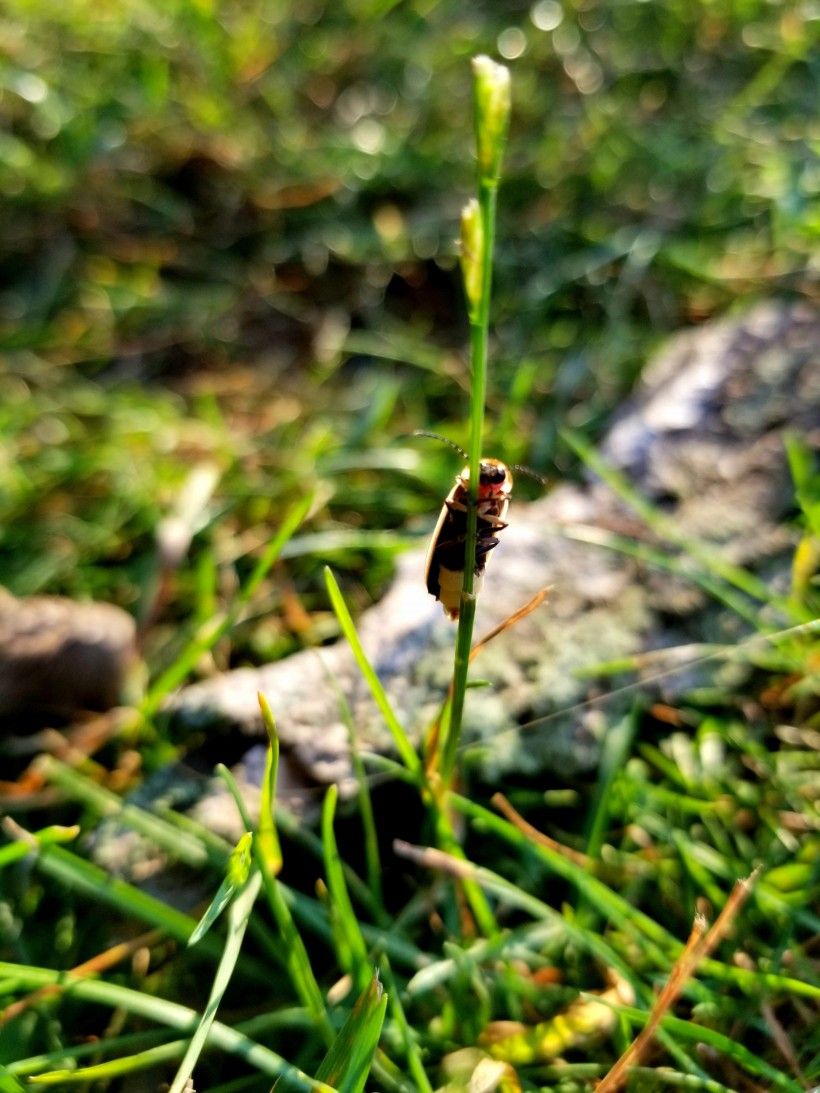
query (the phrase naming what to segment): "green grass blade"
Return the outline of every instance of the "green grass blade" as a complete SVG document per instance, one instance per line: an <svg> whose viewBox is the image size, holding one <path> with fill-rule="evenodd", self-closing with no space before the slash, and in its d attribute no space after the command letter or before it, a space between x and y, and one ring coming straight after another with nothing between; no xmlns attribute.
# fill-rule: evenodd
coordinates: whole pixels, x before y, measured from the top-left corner
<svg viewBox="0 0 820 1093"><path fill-rule="evenodd" d="M327 884L331 903L339 929L340 937L337 952L344 970L351 974L358 991L365 990L372 974L368 961L367 947L351 903L345 880L333 826L338 792L335 785L330 787L326 793L322 815L322 834Z"/></svg>
<svg viewBox="0 0 820 1093"><path fill-rule="evenodd" d="M389 992L388 997L390 1010L401 1037L407 1061L407 1068L413 1080L415 1089L421 1093L433 1093L433 1088L426 1074L416 1036L409 1024L401 1002L400 993L396 984L386 956L381 957L381 972Z"/></svg>
<svg viewBox="0 0 820 1093"><path fill-rule="evenodd" d="M637 729L637 713L633 711L607 730L603 742L597 783L586 831L586 852L590 857L599 858L603 843L603 838L610 811L610 794L616 779L626 764Z"/></svg>
<svg viewBox="0 0 820 1093"><path fill-rule="evenodd" d="M331 602L343 633L350 646L360 671L366 682L391 734L398 753L408 770L416 774L421 774L421 765L419 757L392 709L386 694L363 649L350 614L335 578L330 568L326 566L325 573L326 585Z"/></svg>
<svg viewBox="0 0 820 1093"><path fill-rule="evenodd" d="M715 548L681 533L675 520L662 513L637 491L621 473L606 463L588 442L579 433L565 428L561 433L564 440L587 466L603 479L610 488L637 513L656 534L679 547L703 565L718 578L763 604L772 604L785 611L788 618L793 613L787 601L773 595L771 588L752 573L728 561L719 554Z"/></svg>
<svg viewBox="0 0 820 1093"><path fill-rule="evenodd" d="M223 781L232 797L238 813L246 832L253 832L253 825L246 804L232 771L222 763L218 763L215 768L216 773Z"/></svg>
<svg viewBox="0 0 820 1093"><path fill-rule="evenodd" d="M71 1072L78 1082L116 1078L180 1059L188 1048L189 1039L168 1039L168 1030L162 1029L157 1031L134 1033L113 1037L106 1037L104 1041L75 1045L56 1051L22 1060L9 1065L9 1073L26 1076L53 1068L57 1064L62 1064L105 1052L131 1052ZM275 1029L295 1027L308 1032L313 1026L312 1017L302 1008L292 1008L271 1013L265 1013L235 1024L235 1030L250 1038L262 1036Z"/></svg>
<svg viewBox="0 0 820 1093"><path fill-rule="evenodd" d="M333 1031L326 1010L323 996L312 969L307 949L297 928L279 882L268 873L262 872L267 901L281 935L284 952L280 952L297 996L311 1015L315 1027L326 1042L331 1042Z"/></svg>
<svg viewBox="0 0 820 1093"><path fill-rule="evenodd" d="M240 839L229 861L227 874L210 904L201 918L188 941L188 947L195 945L204 936L237 894L247 884L252 843L252 836L247 831Z"/></svg>
<svg viewBox="0 0 820 1093"><path fill-rule="evenodd" d="M198 1022L198 1015L186 1006L108 982L78 978L66 972L0 962L0 984L6 979L15 982L18 989L29 991L52 985L62 986L73 998L124 1011L187 1033L193 1032ZM264 1074L282 1079L283 1088L312 1091L317 1089L315 1081L271 1050L218 1021L214 1021L209 1032L208 1043L238 1057ZM28 1079L30 1084L57 1085L73 1080L74 1071L67 1070L38 1075Z"/></svg>
<svg viewBox="0 0 820 1093"><path fill-rule="evenodd" d="M269 742L260 795L260 810L255 851L258 858L264 862L265 869L273 876L279 875L282 865L282 854L277 832L275 811L276 805L276 794L279 760L279 743L274 716L265 696L260 691L258 700Z"/></svg>
<svg viewBox="0 0 820 1093"><path fill-rule="evenodd" d="M28 856L34 847L41 849L51 846L73 841L80 833L79 825L70 826L52 825L38 831L21 833L20 837L0 848L0 870L17 862Z"/></svg>
<svg viewBox="0 0 820 1093"><path fill-rule="evenodd" d="M17 1060L7 1065L9 1072L16 1075L25 1076L53 1068L57 1065L106 1052L130 1052L134 1053L166 1047L169 1043L167 1030L162 1029L146 1032L128 1033L123 1035L107 1037L102 1043L95 1040L89 1043L67 1046L61 1049ZM187 1045L187 1041L173 1041L180 1045L177 1058L181 1055Z"/></svg>
<svg viewBox="0 0 820 1093"><path fill-rule="evenodd" d="M371 1067L381 1032L388 1000L376 975L374 976L365 990L360 996L317 1072L317 1079L329 1084L340 1093L362 1093Z"/></svg>
<svg viewBox="0 0 820 1093"><path fill-rule="evenodd" d="M37 759L37 769L49 783L58 786L72 799L81 802L100 817L113 818L147 838L175 859L197 870L201 870L210 864L222 867L225 858L213 855L200 839L170 824L167 820L132 803L127 802L65 763L48 754L44 754Z"/></svg>
<svg viewBox="0 0 820 1093"><path fill-rule="evenodd" d="M469 483L471 503L468 508L462 597L456 640L450 718L442 752L441 772L444 785L448 787L452 782L460 741L476 606L474 588L477 539L477 507L487 388L489 335L497 195L503 151L510 111L509 70L485 57L473 59L474 116L477 151L477 200L470 201L462 213L462 267L469 313L471 378L470 403Z"/></svg>
<svg viewBox="0 0 820 1093"><path fill-rule="evenodd" d="M273 811L275 803L275 781L278 764L278 738L272 713L263 695L259 694L260 706L269 737L263 781L259 831L268 833L253 840L254 857L261 876L267 901L279 931L283 944L275 946L277 956L283 963L297 995L314 1019L316 1026L326 1043L331 1043L334 1031L328 1018L322 994L314 975L306 947L294 922L283 888L278 881L273 867L280 868L281 856ZM243 822L249 830L252 825L241 793L231 772L221 765L218 769L233 796ZM309 906L304 897L298 897L302 907ZM317 927L316 916L312 916L312 920Z"/></svg>
<svg viewBox="0 0 820 1093"><path fill-rule="evenodd" d="M382 921L386 923L387 918L384 906L381 878L381 865L375 819L370 791L370 786L356 738L355 726L350 706L335 677L322 662L329 684L333 688L342 719L347 729L351 760L357 783L357 798L363 831L368 888L373 897L377 914Z"/></svg>
<svg viewBox="0 0 820 1093"><path fill-rule="evenodd" d="M0 1065L0 1093L25 1093L24 1087L4 1066Z"/></svg>
<svg viewBox="0 0 820 1093"><path fill-rule="evenodd" d="M257 871L247 879L231 904L228 914L228 931L224 950L215 974L209 999L189 1046L171 1085L169 1093L184 1093L184 1089L205 1046L218 1009L234 970L251 913L261 885L261 875ZM249 853L249 846L244 853Z"/></svg>
<svg viewBox="0 0 820 1093"><path fill-rule="evenodd" d="M305 518L313 502L313 494L307 494L296 503L286 515L278 531L266 548L247 581L237 596L229 611L220 618L209 619L191 639L172 664L153 682L139 710L146 719L156 714L166 696L183 682L200 658L215 645L231 628L281 554L282 550Z"/></svg>

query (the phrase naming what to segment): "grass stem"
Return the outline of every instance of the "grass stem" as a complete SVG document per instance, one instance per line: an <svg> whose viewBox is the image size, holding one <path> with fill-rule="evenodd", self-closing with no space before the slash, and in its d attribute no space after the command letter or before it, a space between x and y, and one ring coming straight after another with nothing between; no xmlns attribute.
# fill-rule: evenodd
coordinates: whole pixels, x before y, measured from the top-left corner
<svg viewBox="0 0 820 1093"><path fill-rule="evenodd" d="M509 72L485 57L474 60L476 141L478 153L478 201L468 203L462 216L462 261L470 318L471 387L470 406L469 478L470 504L468 508L463 585L455 654L451 709L442 762L442 777L445 788L451 784L460 740L475 615L475 575L477 532L477 506L487 384L489 329L497 194L501 157L509 110Z"/></svg>

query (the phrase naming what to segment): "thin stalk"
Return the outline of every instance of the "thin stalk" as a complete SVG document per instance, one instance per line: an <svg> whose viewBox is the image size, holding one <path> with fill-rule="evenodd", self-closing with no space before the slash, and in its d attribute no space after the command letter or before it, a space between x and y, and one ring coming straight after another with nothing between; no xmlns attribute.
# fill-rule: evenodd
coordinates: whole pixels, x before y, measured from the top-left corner
<svg viewBox="0 0 820 1093"><path fill-rule="evenodd" d="M487 371L492 269L496 213L497 179L484 179L479 182L478 201L483 245L481 249L481 290L477 308L471 316L470 335L472 380L471 385L469 467L470 504L468 508L463 587L456 644L450 717L443 755L442 774L445 787L451 784L460 739L476 605L474 586L477 532L477 504L487 383Z"/></svg>

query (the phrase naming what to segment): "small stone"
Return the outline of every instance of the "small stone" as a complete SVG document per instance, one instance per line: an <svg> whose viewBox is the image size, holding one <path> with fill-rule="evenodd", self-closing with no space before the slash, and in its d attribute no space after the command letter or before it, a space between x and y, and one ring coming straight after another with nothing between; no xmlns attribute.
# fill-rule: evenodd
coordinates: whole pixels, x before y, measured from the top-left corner
<svg viewBox="0 0 820 1093"><path fill-rule="evenodd" d="M18 598L0 587L0 718L41 716L50 719L70 720L78 712L107 710L120 703L129 670L137 664L136 627L133 618L120 608L106 603L76 602L68 598L41 596Z"/></svg>

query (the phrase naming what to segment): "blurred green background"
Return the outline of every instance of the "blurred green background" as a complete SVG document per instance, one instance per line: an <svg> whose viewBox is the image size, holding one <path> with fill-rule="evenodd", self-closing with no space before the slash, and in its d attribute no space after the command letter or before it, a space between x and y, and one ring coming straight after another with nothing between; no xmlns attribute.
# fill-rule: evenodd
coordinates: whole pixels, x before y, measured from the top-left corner
<svg viewBox="0 0 820 1093"><path fill-rule="evenodd" d="M0 581L20 595L44 591L112 599L151 623L148 659L171 656L182 627L196 625L230 597L293 499L316 488L317 511L224 651L222 665L275 656L332 628L318 574L330 558L359 606L380 592L407 534L429 527L455 469L451 452L404 436L415 428L435 428L463 440L466 403L465 323L455 244L460 207L473 188L470 57L486 51L512 68L514 115L500 199L488 451L553 474L573 471L555 436L563 420L595 438L662 337L763 295L817 295L820 168L820 5L759 0L538 0L534 3L206 0L7 0L0 18L0 284ZM155 618L161 563L156 530L181 505L194 541Z"/></svg>

